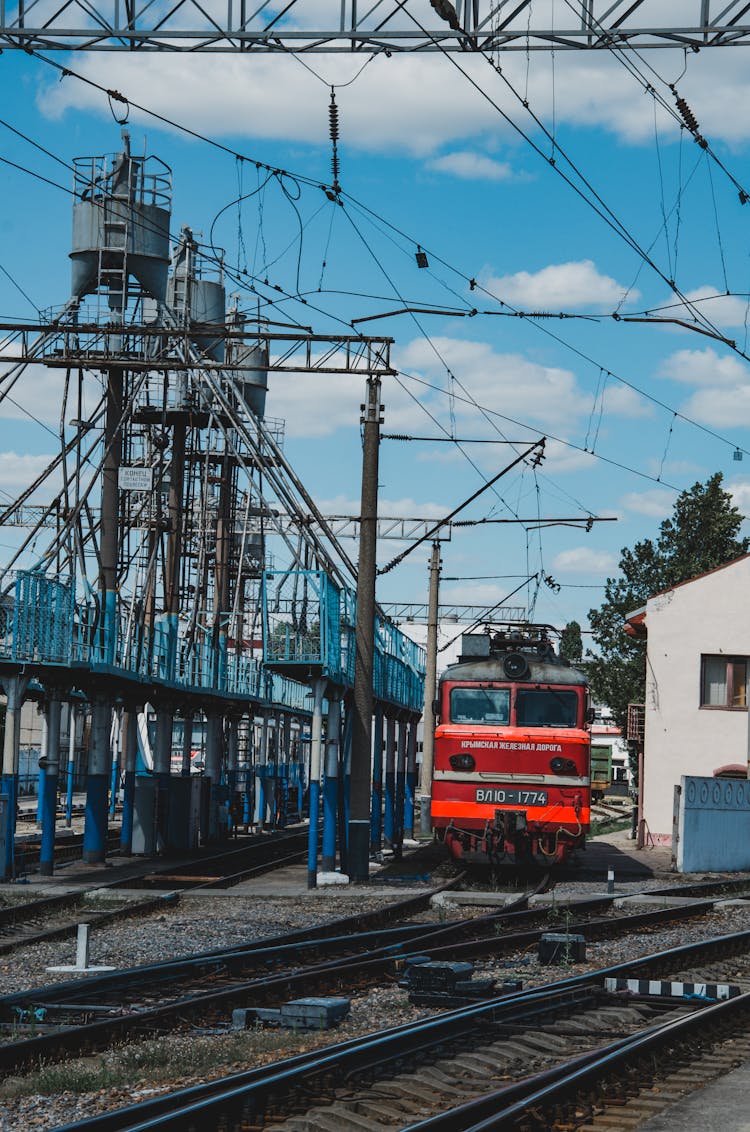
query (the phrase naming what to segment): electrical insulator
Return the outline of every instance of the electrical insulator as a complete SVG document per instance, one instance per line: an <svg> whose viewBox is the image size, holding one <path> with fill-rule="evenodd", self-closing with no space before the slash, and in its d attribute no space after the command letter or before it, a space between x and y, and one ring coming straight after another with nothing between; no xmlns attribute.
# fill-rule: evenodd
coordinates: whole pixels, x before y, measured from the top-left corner
<svg viewBox="0 0 750 1132"><path fill-rule="evenodd" d="M683 97L676 97L676 105L688 129L695 135L699 135L699 129L697 121L691 109Z"/></svg>
<svg viewBox="0 0 750 1132"><path fill-rule="evenodd" d="M329 107L329 131L332 144L332 155L331 159L332 175L332 189L337 196L341 190L339 180L339 162L337 148L337 143L339 136L339 126L338 107L335 100L335 92L333 88L331 90L331 101Z"/></svg>

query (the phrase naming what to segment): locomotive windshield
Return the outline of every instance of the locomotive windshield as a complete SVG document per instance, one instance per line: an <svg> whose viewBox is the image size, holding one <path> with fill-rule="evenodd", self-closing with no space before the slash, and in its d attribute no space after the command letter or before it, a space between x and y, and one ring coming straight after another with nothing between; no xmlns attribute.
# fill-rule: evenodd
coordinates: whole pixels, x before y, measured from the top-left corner
<svg viewBox="0 0 750 1132"><path fill-rule="evenodd" d="M510 716L510 689L471 687L456 687L450 691L450 720L455 723L468 723L492 725L508 725Z"/></svg>
<svg viewBox="0 0 750 1132"><path fill-rule="evenodd" d="M516 696L516 724L520 726L547 726L576 727L578 712L578 697L574 691L540 690L519 690Z"/></svg>

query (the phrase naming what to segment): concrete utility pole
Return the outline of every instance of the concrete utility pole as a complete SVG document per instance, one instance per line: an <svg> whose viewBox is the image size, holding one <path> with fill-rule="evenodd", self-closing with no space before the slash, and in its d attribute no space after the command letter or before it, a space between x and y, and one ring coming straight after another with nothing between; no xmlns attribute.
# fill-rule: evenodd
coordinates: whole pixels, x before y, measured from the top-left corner
<svg viewBox="0 0 750 1132"><path fill-rule="evenodd" d="M365 883L369 878L371 747L373 704L373 673L379 447L382 405L380 400L381 382L379 377L371 375L367 381L367 402L363 407L363 454L360 534L357 585L357 612L350 796L348 873L352 883Z"/></svg>
<svg viewBox="0 0 750 1132"><path fill-rule="evenodd" d="M435 720L433 710L433 704L436 694L437 644L438 638L439 585L441 564L439 542L434 540L430 560L427 639L426 648L426 665L424 693L422 757L420 787L420 827L423 834L429 835L431 827L430 803L434 753L434 740Z"/></svg>

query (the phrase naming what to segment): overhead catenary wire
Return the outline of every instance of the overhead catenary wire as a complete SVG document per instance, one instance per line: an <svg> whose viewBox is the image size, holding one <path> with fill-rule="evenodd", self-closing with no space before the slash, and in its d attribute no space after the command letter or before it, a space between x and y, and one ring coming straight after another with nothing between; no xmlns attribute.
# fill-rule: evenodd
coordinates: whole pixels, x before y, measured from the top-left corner
<svg viewBox="0 0 750 1132"><path fill-rule="evenodd" d="M731 442L722 437L718 437L718 434L713 433L711 430L704 430L713 435L718 439L725 443L729 444L733 442ZM220 143L214 143L212 139L202 139L207 141L211 144L217 144L221 148L228 149L228 147L221 147ZM637 390L641 395L649 396L642 391L638 389L639 388L631 384L631 387ZM569 348L571 348L569 343L564 342L564 340L560 340L558 336L558 341L562 341L562 344ZM626 465L617 465L625 468L625 470L634 471L638 474L636 469L628 469ZM313 182L310 178L306 183L315 184L319 187L319 183ZM275 171L272 166L264 166L269 170ZM330 312L324 311L323 313L330 317ZM619 376L615 374L616 379L621 380ZM290 299L296 297L290 295ZM690 420L690 418L685 417L686 420ZM301 181L305 179L300 178ZM149 113L151 111L145 111ZM247 160L245 157L243 160ZM276 300L270 300L273 302ZM690 423L696 423L691 421ZM629 385L630 383L625 382ZM96 83L92 85L97 85ZM533 323L536 325L538 323ZM702 427L701 425L697 427ZM233 152L235 151L230 151ZM449 266L451 265L446 265ZM456 269L451 269L454 270Z"/></svg>
<svg viewBox="0 0 750 1132"><path fill-rule="evenodd" d="M420 545L431 538L440 528L450 522L457 514L491 487L501 478L524 460L531 456L537 449L541 450L534 459L542 459L545 441L543 437L533 444L474 492L444 518L436 523L426 532L386 565L378 570L378 574L384 574L389 572L400 563Z"/></svg>
<svg viewBox="0 0 750 1132"><path fill-rule="evenodd" d="M123 99L144 113L230 155L236 159L253 163L259 169L264 169L270 173L285 174L300 182L320 189L320 182L306 176L281 169L242 154L219 142L170 119L135 102L131 99L126 99L91 79L58 64L36 50L30 49L29 53L43 62L58 69L64 76L71 76L107 94ZM539 322L534 318L529 319L536 328L549 335L556 341L592 365L599 365L596 361ZM471 277L451 265L433 252L429 252L444 266L453 271L471 285L472 288L478 288L496 301L503 302L485 287L478 283L475 277ZM610 370L610 375L672 413L673 409L626 379ZM699 424L684 414L679 414L683 419L732 447L737 447L734 443ZM380 220L393 231L414 244L414 240L384 218ZM716 336L750 362L749 357L733 343L717 332ZM350 195L346 194L351 202L373 216L373 211ZM320 311L325 317L332 317L329 311ZM684 297L680 295L680 300L684 305ZM291 300L295 296L287 295ZM425 246L423 241L420 246ZM306 301L300 296L301 301Z"/></svg>

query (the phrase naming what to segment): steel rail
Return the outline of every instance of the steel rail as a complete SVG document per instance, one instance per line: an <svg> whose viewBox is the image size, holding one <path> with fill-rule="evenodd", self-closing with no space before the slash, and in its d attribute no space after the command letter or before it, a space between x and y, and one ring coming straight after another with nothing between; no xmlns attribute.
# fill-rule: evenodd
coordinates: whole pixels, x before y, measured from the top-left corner
<svg viewBox="0 0 750 1132"><path fill-rule="evenodd" d="M300 960L307 956L321 964L321 952L329 956L350 955L353 946L370 958L381 955L390 959L405 954L406 945L422 946L427 940L441 937L446 933L458 936L471 933L475 926L492 932L500 922L512 922L530 915L535 918L546 914L545 909L526 913L515 907L497 914L472 920L460 920L447 924L417 924L385 929L384 924L421 910L431 896L432 892L389 904L386 908L274 937L253 941L245 945L230 945L174 959L90 977L83 990L79 981L71 980L0 997L0 1017L12 1017L19 1007L62 1005L70 992L78 1003L94 996L112 995L116 990L132 995L133 987L142 993L152 985L163 986L168 982L177 982L184 991L186 978L198 979L207 973L246 974L254 968L270 975L270 968L292 961L297 972ZM607 897L591 902L595 908L607 901ZM527 903L528 895L522 895L515 904Z"/></svg>
<svg viewBox="0 0 750 1132"><path fill-rule="evenodd" d="M341 993L358 986L370 986L378 979L397 971L409 955L424 954L434 959L455 959L457 955L495 954L510 947L526 946L537 941L542 933L538 930L501 937L492 933L488 939L438 947L431 945L429 936L412 939L407 946L402 944L372 951L362 958L347 956L304 968L231 984L217 989L192 992L170 1002L79 1026L66 1026L47 1034L0 1046L0 1070L12 1071L42 1060L49 1061L78 1052L83 1044L88 1048L104 1048L110 1043L130 1035L161 1032L198 1015L203 1019L227 1016L234 1008L275 1003L291 997L329 992ZM0 1008L23 1006L37 1010L44 1007L45 1002L62 1007L61 995L71 990L70 984L60 984L58 988L49 988L47 998L42 993L10 996L0 1000ZM608 921L609 931L621 930L624 922L655 924L709 909L711 904L685 907ZM227 964L227 957L206 960L206 974L224 974L215 964ZM582 976L574 985L588 985L592 980ZM76 1006L80 1003L81 988L77 985ZM572 931L591 925L571 925ZM620 966L624 970L633 968L633 963ZM750 947L749 931L745 946Z"/></svg>
<svg viewBox="0 0 750 1132"><path fill-rule="evenodd" d="M653 1065L653 1059L667 1044L673 1057L675 1042L689 1041L696 1035L705 1037L707 1029L713 1024L725 1032L726 1023L735 1024L750 1011L750 992L702 1008L681 1018L673 1019L604 1048L583 1064L564 1066L556 1079L545 1082L533 1082L538 1087L522 1091L522 1096L511 1099L510 1090L489 1094L473 1104L456 1108L436 1118L409 1125L403 1132L503 1132L530 1127L529 1120L533 1119L540 1128L550 1126L542 1123L544 1110L572 1102L582 1091L590 1092L606 1077L620 1072L635 1060L648 1057Z"/></svg>
<svg viewBox="0 0 750 1132"><path fill-rule="evenodd" d="M468 1026L473 1033L483 1023L489 1027L513 1020L513 1010L528 1008L543 1013L561 1001L560 994L593 988L608 976L618 976L668 965L674 968L682 959L712 957L720 949L746 952L750 947L750 931L679 947L530 990L453 1011L373 1035L343 1043L216 1081L210 1082L61 1127L57 1132L126 1132L144 1132L159 1128L167 1132L188 1127L207 1129L216 1126L211 1113L217 1109L225 1123L232 1116L247 1120L249 1113L248 1101L262 1102L263 1097L284 1095L305 1080L305 1074L318 1075L331 1071L340 1083L354 1068L381 1068L385 1062L440 1045ZM653 1027L632 1038L620 1039L611 1045L504 1090L492 1097L504 1096L508 1104L522 1100L524 1113L530 1100L551 1095L552 1082L576 1078L607 1060L612 1065L619 1052L648 1048L649 1042L680 1031L676 1022ZM706 1019L731 1016L716 1007L706 1005L690 1016L697 1024L705 1027ZM720 1004L720 1008L742 1009L750 1004L750 995L746 994ZM431 1132L459 1132L461 1124L438 1122ZM408 1131L430 1128L429 1123L423 1122ZM487 1116L476 1108L469 1115ZM475 1122L472 1132L481 1132Z"/></svg>
<svg viewBox="0 0 750 1132"><path fill-rule="evenodd" d="M377 1072L390 1062L429 1051L469 1034L476 1035L478 1026L491 1030L499 1025L521 1022L556 1011L578 1008L598 997L595 987L560 985L553 989L547 987L448 1012L339 1044L233 1076L224 1080L193 1087L150 1102L64 1126L64 1130L79 1128L92 1132L111 1132L115 1129L143 1132L147 1129L182 1130L188 1127L207 1129L215 1125L207 1119L212 1109L221 1108L223 1116L247 1118L247 1102L251 1099L259 1109L271 1097L287 1097L300 1087L307 1089L313 1079L324 1079L333 1073L340 1084L354 1073Z"/></svg>

